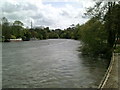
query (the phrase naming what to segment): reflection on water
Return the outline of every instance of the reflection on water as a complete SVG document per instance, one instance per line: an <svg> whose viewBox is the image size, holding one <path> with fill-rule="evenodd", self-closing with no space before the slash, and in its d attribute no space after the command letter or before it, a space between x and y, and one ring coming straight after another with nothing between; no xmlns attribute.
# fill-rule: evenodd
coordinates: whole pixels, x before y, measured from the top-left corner
<svg viewBox="0 0 120 90"><path fill-rule="evenodd" d="M104 74L106 70L107 64L106 60L97 59L93 59L89 57L82 56L80 52L77 51L78 48L80 44L80 41L61 39L53 39L51 40L32 41L24 42L19 42L3 43L3 59L2 63L3 71L3 78L2 82L3 84L3 88L30 88L74 88L97 87Z"/></svg>

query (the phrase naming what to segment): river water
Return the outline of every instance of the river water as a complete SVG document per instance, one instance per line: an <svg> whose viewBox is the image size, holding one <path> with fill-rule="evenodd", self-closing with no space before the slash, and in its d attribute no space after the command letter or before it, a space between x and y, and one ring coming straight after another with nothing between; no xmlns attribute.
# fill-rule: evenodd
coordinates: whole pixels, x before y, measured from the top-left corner
<svg viewBox="0 0 120 90"><path fill-rule="evenodd" d="M80 45L81 45L80 41L73 40L67 39L48 39L50 40L31 41L17 42L3 43L2 46L2 87L5 88L88 88L90 87L97 88L101 80L105 73L108 64L107 60L92 58L86 56L82 56L80 51L79 53L78 50Z"/></svg>

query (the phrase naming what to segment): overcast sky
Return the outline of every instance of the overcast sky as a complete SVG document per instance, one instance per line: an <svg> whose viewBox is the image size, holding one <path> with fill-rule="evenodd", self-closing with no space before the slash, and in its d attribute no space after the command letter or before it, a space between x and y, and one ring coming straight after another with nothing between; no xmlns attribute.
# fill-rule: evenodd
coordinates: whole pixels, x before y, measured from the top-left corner
<svg viewBox="0 0 120 90"><path fill-rule="evenodd" d="M90 6L92 6L95 4L91 1L93 0L2 0L0 4L0 6L2 9L2 16L4 16L9 19L8 20L12 22L16 20L19 20L23 22L25 26L31 27L30 26L31 21L33 22L33 26L47 26L54 29L56 28L60 28L63 29L68 27L72 24L81 24L87 21L87 19L81 17L84 15L85 9L86 8Z"/></svg>

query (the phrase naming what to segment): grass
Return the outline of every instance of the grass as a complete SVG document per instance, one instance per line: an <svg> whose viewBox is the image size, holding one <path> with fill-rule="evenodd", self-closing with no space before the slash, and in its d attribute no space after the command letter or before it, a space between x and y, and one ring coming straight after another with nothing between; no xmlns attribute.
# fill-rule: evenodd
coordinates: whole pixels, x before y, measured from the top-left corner
<svg viewBox="0 0 120 90"><path fill-rule="evenodd" d="M120 46L117 46L114 51L116 53L120 53Z"/></svg>

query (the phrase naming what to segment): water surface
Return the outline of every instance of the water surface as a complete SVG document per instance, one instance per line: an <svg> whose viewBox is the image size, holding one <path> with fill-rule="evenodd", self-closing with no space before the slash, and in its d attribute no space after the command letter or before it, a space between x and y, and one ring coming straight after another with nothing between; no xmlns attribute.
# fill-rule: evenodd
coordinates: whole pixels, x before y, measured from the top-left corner
<svg viewBox="0 0 120 90"><path fill-rule="evenodd" d="M2 80L2 84L3 88L80 88L97 87L99 84L105 72L107 67L108 62L107 64L106 60L91 58L86 56L82 57L81 52L78 52L78 48L81 44L80 41L63 39L53 39L49 40L33 41L17 42L3 43L2 62L2 69L3 73Z"/></svg>

